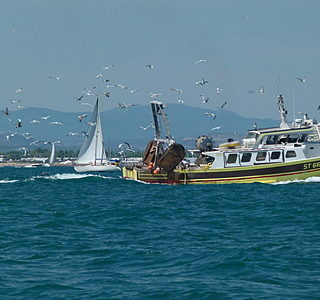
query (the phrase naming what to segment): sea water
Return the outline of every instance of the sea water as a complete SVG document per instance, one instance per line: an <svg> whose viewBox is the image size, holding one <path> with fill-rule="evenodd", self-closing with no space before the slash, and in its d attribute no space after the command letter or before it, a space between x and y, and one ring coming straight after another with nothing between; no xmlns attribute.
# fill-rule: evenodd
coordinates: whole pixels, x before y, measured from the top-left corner
<svg viewBox="0 0 320 300"><path fill-rule="evenodd" d="M71 167L31 168L0 167L0 299L258 299L320 299L320 177L291 183L269 184L194 185L184 186L151 185L122 179L120 173L78 174ZM49 174L42 176L43 171Z"/></svg>

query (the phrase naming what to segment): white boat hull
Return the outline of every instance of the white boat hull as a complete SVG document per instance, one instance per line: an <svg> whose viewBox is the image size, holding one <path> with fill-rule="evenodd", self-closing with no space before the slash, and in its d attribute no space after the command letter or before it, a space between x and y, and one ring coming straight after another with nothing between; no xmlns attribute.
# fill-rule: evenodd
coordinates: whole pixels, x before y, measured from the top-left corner
<svg viewBox="0 0 320 300"><path fill-rule="evenodd" d="M78 165L74 166L75 171L78 172L116 172L121 171L121 168L115 165L111 165L107 164L108 165Z"/></svg>

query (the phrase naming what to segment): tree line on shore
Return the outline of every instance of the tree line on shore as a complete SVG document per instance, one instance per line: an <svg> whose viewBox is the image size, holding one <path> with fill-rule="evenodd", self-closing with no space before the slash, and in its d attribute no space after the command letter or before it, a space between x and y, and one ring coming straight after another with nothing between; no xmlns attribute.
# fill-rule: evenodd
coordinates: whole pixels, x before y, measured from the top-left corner
<svg viewBox="0 0 320 300"><path fill-rule="evenodd" d="M25 148L20 148L19 150L13 151L4 152L0 152L0 155L4 158L8 160L20 160L27 157L48 158L50 157L51 153L51 149L44 149L40 147L30 151ZM80 150L74 150L70 149L72 150L56 150L56 157L63 161L65 159L75 159L78 157L79 153ZM125 155L127 157L140 157L144 155L141 151L137 151L135 152L126 152ZM118 157L120 153L111 151L106 153L107 157Z"/></svg>

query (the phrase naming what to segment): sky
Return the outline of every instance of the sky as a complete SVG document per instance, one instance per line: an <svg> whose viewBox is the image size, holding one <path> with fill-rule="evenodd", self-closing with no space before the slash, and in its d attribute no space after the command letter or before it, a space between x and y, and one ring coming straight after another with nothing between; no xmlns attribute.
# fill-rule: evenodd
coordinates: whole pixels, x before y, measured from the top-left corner
<svg viewBox="0 0 320 300"><path fill-rule="evenodd" d="M82 91L95 87L93 93L110 92L110 97L102 96L102 111L118 107L118 103L148 105L152 99L150 93L161 94L155 99L169 105L182 100L185 105L216 110L222 103L227 102L224 108L246 117L279 119L277 96L280 92L284 97L289 120L300 117L299 112L309 113L309 117L320 117L319 105L320 77L320 1L314 0L230 0L226 1L216 0L50 0L0 0L0 66L1 72L0 85L1 109L20 110L17 103L11 104L8 99L21 101L20 105L24 107L42 107L65 112L86 112L92 108L81 103L94 104L96 96L86 96ZM202 78L209 82L204 85L196 85ZM134 113L139 113L138 106L129 108ZM210 99L204 104L200 95ZM304 84L296 78L306 77ZM263 85L265 94L259 93ZM182 89L181 93L169 89ZM75 100L82 95L81 101ZM217 88L222 89L218 95ZM101 67L113 66L107 69Z"/></svg>

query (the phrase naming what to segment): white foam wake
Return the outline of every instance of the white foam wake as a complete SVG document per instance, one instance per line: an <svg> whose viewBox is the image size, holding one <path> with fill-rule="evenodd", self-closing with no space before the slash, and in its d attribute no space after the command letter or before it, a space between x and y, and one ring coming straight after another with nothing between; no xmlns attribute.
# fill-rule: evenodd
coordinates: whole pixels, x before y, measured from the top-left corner
<svg viewBox="0 0 320 300"><path fill-rule="evenodd" d="M18 180L13 180L3 179L5 180L0 180L0 184L3 183L12 183L20 181Z"/></svg>
<svg viewBox="0 0 320 300"><path fill-rule="evenodd" d="M299 183L316 183L320 182L320 177L310 177L304 180L299 180L287 181L283 181L272 183L274 185L284 184Z"/></svg>
<svg viewBox="0 0 320 300"><path fill-rule="evenodd" d="M43 178L57 180L66 180L77 179L81 179L85 178L94 177L106 179L114 179L114 177L108 177L100 175L95 174L83 173L61 173L63 174L57 173L59 174L50 175L38 176L35 178Z"/></svg>

